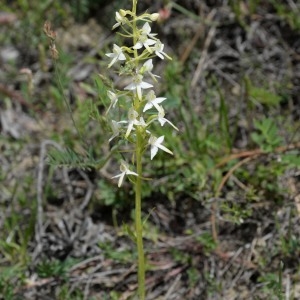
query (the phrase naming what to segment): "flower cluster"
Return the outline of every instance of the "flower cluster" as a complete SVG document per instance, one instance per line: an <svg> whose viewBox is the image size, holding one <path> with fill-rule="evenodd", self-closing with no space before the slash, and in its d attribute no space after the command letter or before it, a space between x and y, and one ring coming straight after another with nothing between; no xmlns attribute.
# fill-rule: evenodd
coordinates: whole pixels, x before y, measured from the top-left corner
<svg viewBox="0 0 300 300"><path fill-rule="evenodd" d="M167 123L177 130L177 127L165 118L165 112L161 103L167 99L163 97L157 97L153 89L153 85L160 77L152 73L153 67L153 58L157 57L163 60L165 58L171 59L164 51L164 44L157 38L157 34L151 32L151 28L150 24L158 19L158 13L151 14L147 13L137 16L133 11L120 9L116 14L115 18L117 22L112 28L115 29L120 27L123 31L121 35L132 40L132 46L119 46L114 43L112 52L106 54L110 59L109 68L117 64L119 65L119 76L126 76L129 80L129 84L125 86L123 91L114 89L107 92L107 95L110 100L108 111L115 108L118 103L122 100L122 107L127 109L127 118L124 120L111 120L112 135L109 140L109 142L116 138L121 138L137 146L142 154L148 147L150 150L150 157L152 161L159 149L173 155L171 150L162 145L165 136L156 137L150 132L149 128L152 123L157 121L162 127ZM129 166L123 159L120 167L121 173L112 178L119 178L118 186L121 186L125 175L140 176L140 174L130 171ZM137 143L137 134L141 137L142 142Z"/></svg>

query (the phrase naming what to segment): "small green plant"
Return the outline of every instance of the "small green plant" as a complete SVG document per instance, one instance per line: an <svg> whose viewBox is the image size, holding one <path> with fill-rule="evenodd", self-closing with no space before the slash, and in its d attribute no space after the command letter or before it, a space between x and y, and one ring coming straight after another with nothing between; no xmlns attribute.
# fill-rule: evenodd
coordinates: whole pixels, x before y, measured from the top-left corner
<svg viewBox="0 0 300 300"><path fill-rule="evenodd" d="M210 233L205 233L201 235L197 237L196 236L196 240L204 247L204 251L206 255L210 254L212 251L216 249L217 245L213 237Z"/></svg>
<svg viewBox="0 0 300 300"><path fill-rule="evenodd" d="M126 249L119 251L121 250L115 250L111 244L107 243L100 243L99 246L103 252L103 253L106 257L118 262L128 263L128 262L132 261L132 258L135 257L136 259L136 255L133 254L132 251Z"/></svg>
<svg viewBox="0 0 300 300"><path fill-rule="evenodd" d="M260 121L255 120L254 125L258 132L251 133L251 137L254 142L259 145L262 150L266 152L271 152L282 143L282 140L280 136L278 136L278 130L276 125L272 119L268 118L265 118Z"/></svg>
<svg viewBox="0 0 300 300"><path fill-rule="evenodd" d="M269 299L277 299L282 300L284 299L283 284L282 279L283 281L282 275L283 269L284 267L282 262L280 262L280 264L278 268L278 274L274 273L267 273L259 277L258 281L264 284L263 288L265 293L270 297L273 297Z"/></svg>
<svg viewBox="0 0 300 300"><path fill-rule="evenodd" d="M3 299L7 300L11 300L22 299L17 297L15 293L17 288L21 286L25 281L24 268L17 265L13 266L5 267L0 267L0 298Z"/></svg>
<svg viewBox="0 0 300 300"><path fill-rule="evenodd" d="M69 266L69 261L62 262L58 260L48 261L50 260L44 260L38 264L36 269L39 276L43 278L54 277L66 278L66 273Z"/></svg>

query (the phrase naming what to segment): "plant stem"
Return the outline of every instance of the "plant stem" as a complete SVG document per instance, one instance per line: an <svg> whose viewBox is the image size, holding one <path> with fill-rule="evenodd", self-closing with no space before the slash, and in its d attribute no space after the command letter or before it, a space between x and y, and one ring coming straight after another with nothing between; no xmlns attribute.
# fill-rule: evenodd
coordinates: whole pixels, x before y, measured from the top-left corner
<svg viewBox="0 0 300 300"><path fill-rule="evenodd" d="M145 300L145 262L143 242L143 228L141 210L141 200L142 182L141 178L142 174L142 158L143 140L143 136L141 131L137 127L136 130L136 172L138 176L135 183L135 219L136 239L138 255L138 290L139 300ZM137 41L137 28L135 16L136 16L137 4L138 0L133 0L132 5L132 13L134 14L133 27L132 26L133 34L133 45L135 45ZM138 97L132 102L136 110L139 111L139 106L140 106ZM138 67L138 60L136 59L138 55L137 50L138 49L134 49L134 55L135 59L136 67Z"/></svg>
<svg viewBox="0 0 300 300"><path fill-rule="evenodd" d="M136 238L138 254L138 292L140 300L145 300L145 260L144 256L143 237L143 228L141 210L141 187L142 165L142 150L141 152L143 139L141 132L137 128L136 132L137 136L136 153L136 169L138 176L136 180L135 187L135 216Z"/></svg>

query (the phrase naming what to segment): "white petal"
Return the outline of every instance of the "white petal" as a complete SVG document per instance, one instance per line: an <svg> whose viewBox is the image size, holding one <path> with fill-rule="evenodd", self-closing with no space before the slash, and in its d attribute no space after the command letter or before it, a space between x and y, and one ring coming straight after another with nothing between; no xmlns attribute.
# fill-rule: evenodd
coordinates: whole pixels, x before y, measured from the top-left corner
<svg viewBox="0 0 300 300"><path fill-rule="evenodd" d="M133 128L133 122L130 122L127 129L125 136L125 138L127 138L132 130Z"/></svg>
<svg viewBox="0 0 300 300"><path fill-rule="evenodd" d="M144 65L146 69L146 71L152 71L153 68L153 64L152 59L147 60L144 64Z"/></svg>
<svg viewBox="0 0 300 300"><path fill-rule="evenodd" d="M112 30L113 30L119 26L120 26L120 25L119 21L118 23L114 24L112 28Z"/></svg>
<svg viewBox="0 0 300 300"><path fill-rule="evenodd" d="M158 120L162 127L165 123L166 121L166 119L162 118L158 118Z"/></svg>
<svg viewBox="0 0 300 300"><path fill-rule="evenodd" d="M147 22L143 25L142 29L144 33L145 32L147 34L149 34L151 32L151 28L148 22Z"/></svg>
<svg viewBox="0 0 300 300"><path fill-rule="evenodd" d="M151 39L147 39L144 43L145 47L147 44L148 46L153 45L157 42L156 41Z"/></svg>
<svg viewBox="0 0 300 300"><path fill-rule="evenodd" d="M163 97L159 97L155 99L156 104L157 103L160 103L167 99L168 98Z"/></svg>
<svg viewBox="0 0 300 300"><path fill-rule="evenodd" d="M123 172L119 174L112 177L111 176L112 179L117 178L123 175L124 174L126 173Z"/></svg>
<svg viewBox="0 0 300 300"><path fill-rule="evenodd" d="M154 158L158 151L158 148L155 146L151 146L151 160Z"/></svg>
<svg viewBox="0 0 300 300"><path fill-rule="evenodd" d="M161 52L155 51L155 54L159 57L164 60L164 56L160 53Z"/></svg>
<svg viewBox="0 0 300 300"><path fill-rule="evenodd" d="M143 112L144 112L152 108L153 106L151 102L147 102L149 103L146 103L145 108L144 106Z"/></svg>
<svg viewBox="0 0 300 300"><path fill-rule="evenodd" d="M172 151L169 150L169 149L162 145L157 145L157 147L166 152L173 155Z"/></svg>
<svg viewBox="0 0 300 300"><path fill-rule="evenodd" d="M122 53L120 53L118 57L118 60L126 60L126 56Z"/></svg>
<svg viewBox="0 0 300 300"><path fill-rule="evenodd" d="M141 82L140 85L142 89L145 89L153 87L153 85L145 82Z"/></svg>
<svg viewBox="0 0 300 300"><path fill-rule="evenodd" d="M141 42L137 42L133 47L133 49L141 49L143 45Z"/></svg>
<svg viewBox="0 0 300 300"><path fill-rule="evenodd" d="M109 69L115 62L116 62L117 58L118 57L114 57L108 66Z"/></svg>
<svg viewBox="0 0 300 300"><path fill-rule="evenodd" d="M161 144L164 140L164 136L160 136L159 139L158 137L155 144L158 145L156 144Z"/></svg>
<svg viewBox="0 0 300 300"><path fill-rule="evenodd" d="M128 170L126 173L126 175L131 175L138 176L138 174L132 171Z"/></svg>
<svg viewBox="0 0 300 300"><path fill-rule="evenodd" d="M119 179L118 183L118 187L121 187L122 183L124 179L125 173L122 173Z"/></svg>
<svg viewBox="0 0 300 300"><path fill-rule="evenodd" d="M180 130L173 124L173 123L168 120L164 118L165 122L168 122L172 127L178 131Z"/></svg>
<svg viewBox="0 0 300 300"><path fill-rule="evenodd" d="M141 86L142 84L138 85L136 87L138 98L141 99L142 97L142 87Z"/></svg>
<svg viewBox="0 0 300 300"><path fill-rule="evenodd" d="M126 90L132 90L136 89L136 84L134 83L132 83L128 85L123 89Z"/></svg>

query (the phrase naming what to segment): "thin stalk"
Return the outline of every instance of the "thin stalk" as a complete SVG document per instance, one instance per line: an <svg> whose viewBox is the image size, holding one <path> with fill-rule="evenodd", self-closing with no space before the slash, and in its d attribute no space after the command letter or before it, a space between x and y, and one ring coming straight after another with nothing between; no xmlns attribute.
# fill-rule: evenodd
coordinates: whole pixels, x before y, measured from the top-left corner
<svg viewBox="0 0 300 300"><path fill-rule="evenodd" d="M141 196L142 184L141 180L142 172L142 151L141 153L143 138L141 133L138 129L136 132L137 136L136 155L136 168L138 176L136 180L135 187L135 217L136 237L138 256L138 292L140 300L145 300L145 260L144 256L143 237L143 228L141 210Z"/></svg>
<svg viewBox="0 0 300 300"><path fill-rule="evenodd" d="M136 238L138 257L138 290L139 300L145 300L145 261L143 241L143 227L141 209L141 202L142 182L141 178L142 174L142 159L143 137L142 132L137 127L136 129L136 172L138 176L135 183L135 220ZM134 15L133 26L132 28L133 32L133 45L135 45L137 41L138 31L136 23L137 0L133 0L132 5L132 11ZM133 102L133 104L136 110L139 111L140 102L137 96ZM134 49L134 55L137 68L138 67L138 63L137 56L138 58L138 53L136 49Z"/></svg>

